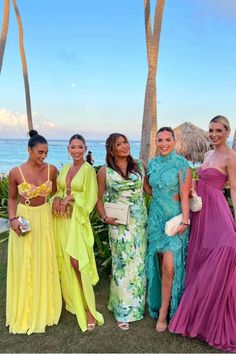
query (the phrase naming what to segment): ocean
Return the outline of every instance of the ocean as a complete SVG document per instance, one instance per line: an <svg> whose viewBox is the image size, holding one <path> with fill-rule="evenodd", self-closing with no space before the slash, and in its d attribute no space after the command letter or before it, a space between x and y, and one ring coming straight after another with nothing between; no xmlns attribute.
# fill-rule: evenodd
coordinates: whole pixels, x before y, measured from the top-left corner
<svg viewBox="0 0 236 354"><path fill-rule="evenodd" d="M0 139L0 173L6 173L10 171L10 169L21 164L26 161L28 157L27 144L27 140L19 139ZM59 170L62 165L69 162L69 156L67 151L68 141L66 140L48 140L49 147L48 156L46 161L56 166ZM105 162L105 141L99 140L87 140L87 149L91 151L95 162L94 165L103 165ZM131 149L131 153L134 158L138 158L140 150L140 141L130 141Z"/></svg>

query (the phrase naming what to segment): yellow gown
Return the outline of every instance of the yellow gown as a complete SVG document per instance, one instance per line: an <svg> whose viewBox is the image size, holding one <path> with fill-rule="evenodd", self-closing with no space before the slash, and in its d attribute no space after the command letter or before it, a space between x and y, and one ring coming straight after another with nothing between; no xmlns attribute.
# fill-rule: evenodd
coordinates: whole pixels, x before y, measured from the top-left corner
<svg viewBox="0 0 236 354"><path fill-rule="evenodd" d="M62 217L54 217L54 225L59 272L63 297L66 304L66 309L77 317L77 320L82 331L87 331L87 322L86 309L88 308L99 325L104 323L103 317L96 309L94 291L93 286L99 281L93 249L94 238L90 222L89 216L95 205L97 200L97 183L95 169L86 162L81 167L71 182L71 193L74 198L74 202L72 214L70 218ZM63 198L66 196L66 176L71 166L67 163L62 169L58 177L57 184L58 192L54 195ZM70 261L70 256L78 261L79 269L81 276L82 290Z"/></svg>
<svg viewBox="0 0 236 354"><path fill-rule="evenodd" d="M62 304L60 284L57 263L53 232L53 223L50 205L46 203L40 206L33 207L26 205L18 204L16 216L20 215L29 220L32 231L27 234L23 237L18 237L16 233L12 230L10 231L8 249L7 291L6 319L6 325L9 326L9 331L15 334L26 333L28 334L45 332L45 326L50 325L57 324L60 317Z"/></svg>

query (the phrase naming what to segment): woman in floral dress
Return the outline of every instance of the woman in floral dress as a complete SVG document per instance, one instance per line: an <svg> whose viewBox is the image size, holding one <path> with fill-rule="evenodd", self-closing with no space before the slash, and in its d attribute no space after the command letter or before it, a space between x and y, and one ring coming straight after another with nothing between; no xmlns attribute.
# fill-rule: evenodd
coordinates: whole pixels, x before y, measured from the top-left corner
<svg viewBox="0 0 236 354"><path fill-rule="evenodd" d="M112 256L112 275L110 287L110 294L108 307L113 313L119 327L124 330L129 329L129 322L136 321L142 319L144 313L146 280L145 269L146 245L146 226L147 216L143 193L143 189L145 186L145 191L149 192L144 176L145 172L141 161L135 161L130 154L130 146L128 140L123 134L117 133L113 133L108 138L106 142L106 165L99 170L98 174L99 196L98 195L97 209L103 221L109 225L109 238ZM129 219L126 225L117 224L116 218L108 217L105 211L103 202L104 194L106 201L114 203L129 204Z"/></svg>

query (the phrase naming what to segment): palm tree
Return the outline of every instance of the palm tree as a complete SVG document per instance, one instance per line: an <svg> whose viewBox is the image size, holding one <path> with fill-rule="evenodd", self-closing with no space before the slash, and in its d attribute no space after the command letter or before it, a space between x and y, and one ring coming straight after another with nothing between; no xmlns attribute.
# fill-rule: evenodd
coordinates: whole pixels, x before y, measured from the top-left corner
<svg viewBox="0 0 236 354"><path fill-rule="evenodd" d="M148 75L146 84L146 88L144 106L142 129L141 140L141 145L140 158L145 162L147 162L149 158L154 156L156 151L155 145L155 141L157 128L157 116L156 93L156 78L157 68L159 49L160 37L163 14L165 0L157 0L155 10L154 24L154 28L152 32L150 9L150 0L144 0L145 18L145 24L146 44L147 48L148 70Z"/></svg>
<svg viewBox="0 0 236 354"><path fill-rule="evenodd" d="M236 129L235 129L233 141L232 147L235 152L236 150Z"/></svg>
<svg viewBox="0 0 236 354"><path fill-rule="evenodd" d="M29 130L33 129L32 115L31 108L30 88L29 87L28 72L26 58L24 49L23 32L23 27L21 18L18 7L17 8L16 0L13 0L13 3L17 19L19 34L19 44L21 59L23 72L23 76L25 89L26 107L27 113L28 126Z"/></svg>
<svg viewBox="0 0 236 354"><path fill-rule="evenodd" d="M12 0L17 20L19 33L19 45L22 65L23 73L24 85L25 89L26 105L28 125L29 130L33 129L32 115L31 110L31 105L30 90L29 85L28 74L26 58L24 49L23 32L23 27L21 17L17 5L16 0ZM4 3L3 16L3 20L1 36L0 41L0 74L1 72L6 42L8 30L9 17L10 9L10 0L5 0Z"/></svg>
<svg viewBox="0 0 236 354"><path fill-rule="evenodd" d="M4 2L3 15L2 28L0 40L0 75L1 73L2 66L4 54L6 42L8 31L9 18L10 8L10 0L5 0Z"/></svg>

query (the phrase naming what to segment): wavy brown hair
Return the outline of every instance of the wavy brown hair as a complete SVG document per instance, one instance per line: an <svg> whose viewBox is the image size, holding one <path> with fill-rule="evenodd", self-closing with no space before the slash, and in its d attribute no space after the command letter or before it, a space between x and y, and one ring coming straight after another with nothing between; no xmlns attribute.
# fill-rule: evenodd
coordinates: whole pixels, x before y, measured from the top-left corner
<svg viewBox="0 0 236 354"><path fill-rule="evenodd" d="M129 174L132 173L138 174L142 177L142 173L139 167L137 162L135 161L131 155L130 154L127 158L127 167L125 176L117 164L115 150L116 152L117 139L121 137L125 139L128 143L129 145L129 142L126 136L120 133L114 133L110 134L106 141L106 160L107 166L118 172L124 179L128 180L129 178Z"/></svg>

